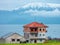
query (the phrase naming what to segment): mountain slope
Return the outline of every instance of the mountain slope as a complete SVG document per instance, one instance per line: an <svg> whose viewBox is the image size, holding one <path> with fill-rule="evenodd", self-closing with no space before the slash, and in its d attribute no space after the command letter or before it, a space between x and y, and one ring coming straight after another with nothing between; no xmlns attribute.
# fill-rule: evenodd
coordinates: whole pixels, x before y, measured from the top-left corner
<svg viewBox="0 0 60 45"><path fill-rule="evenodd" d="M60 4L54 4L46 3L48 4L42 3L30 3L26 5L25 5L20 8L19 9L10 11L0 10L0 24L24 24L29 23L34 21L41 22L49 24L60 24L60 20L59 22L60 18Z"/></svg>

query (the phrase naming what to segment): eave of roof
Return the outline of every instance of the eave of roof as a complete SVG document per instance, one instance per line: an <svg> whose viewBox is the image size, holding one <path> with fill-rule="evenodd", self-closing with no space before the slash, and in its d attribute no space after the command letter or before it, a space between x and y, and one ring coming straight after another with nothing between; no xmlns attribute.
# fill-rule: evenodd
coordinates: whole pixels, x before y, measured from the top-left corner
<svg viewBox="0 0 60 45"><path fill-rule="evenodd" d="M45 28L49 27L43 24L44 23L33 22L29 24L27 24L24 26L22 27L47 27Z"/></svg>
<svg viewBox="0 0 60 45"><path fill-rule="evenodd" d="M24 38L25 37L21 35L15 32L16 33L12 33L4 36L3 38L5 39L15 34L16 34Z"/></svg>

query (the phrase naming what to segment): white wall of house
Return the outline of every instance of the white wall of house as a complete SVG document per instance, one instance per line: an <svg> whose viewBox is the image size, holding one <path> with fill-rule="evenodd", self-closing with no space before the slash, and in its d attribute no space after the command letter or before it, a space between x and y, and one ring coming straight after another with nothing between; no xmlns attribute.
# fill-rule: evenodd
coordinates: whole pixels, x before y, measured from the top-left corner
<svg viewBox="0 0 60 45"><path fill-rule="evenodd" d="M18 39L22 39L23 37L17 34L14 34L10 36L5 39L6 43L19 43L21 42L16 40ZM12 41L12 39L15 39L15 41Z"/></svg>
<svg viewBox="0 0 60 45"><path fill-rule="evenodd" d="M39 31L38 36L40 38L46 38L46 34L43 32L40 33Z"/></svg>
<svg viewBox="0 0 60 45"><path fill-rule="evenodd" d="M34 40L30 40L31 43L34 43Z"/></svg>
<svg viewBox="0 0 60 45"><path fill-rule="evenodd" d="M42 43L46 41L44 40L40 40L42 41L38 40L37 39L37 43Z"/></svg>
<svg viewBox="0 0 60 45"><path fill-rule="evenodd" d="M43 43L45 40L40 41L40 39L44 39L42 38L46 39L46 35L43 31L43 33L41 32L40 34L40 31L37 35L37 36L36 38L35 34L31 35L32 34L28 33L29 35L29 37L26 35L28 38L29 39L34 38L32 39L37 38L37 44L38 43ZM34 40L31 41L30 39L29 42L34 43ZM38 39L39 39L39 40L38 41Z"/></svg>
<svg viewBox="0 0 60 45"><path fill-rule="evenodd" d="M28 40L30 36L29 37L30 33L28 32L24 32L24 37Z"/></svg>
<svg viewBox="0 0 60 45"><path fill-rule="evenodd" d="M46 41L44 40L43 40L37 39L36 42L37 43L42 43ZM31 42L29 43L36 43L34 41L36 41L34 39L29 41Z"/></svg>
<svg viewBox="0 0 60 45"><path fill-rule="evenodd" d="M46 34L44 33L38 33L36 37L35 34L29 34L29 38L46 38Z"/></svg>

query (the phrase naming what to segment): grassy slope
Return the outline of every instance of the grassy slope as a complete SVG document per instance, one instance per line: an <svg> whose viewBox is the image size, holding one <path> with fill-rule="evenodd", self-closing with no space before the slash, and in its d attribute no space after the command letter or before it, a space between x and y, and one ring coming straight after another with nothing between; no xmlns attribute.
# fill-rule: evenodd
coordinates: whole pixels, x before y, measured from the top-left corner
<svg viewBox="0 0 60 45"><path fill-rule="evenodd" d="M60 45L60 41L52 40L51 40L46 43L35 43L33 44L29 43L17 44L0 44L1 45Z"/></svg>

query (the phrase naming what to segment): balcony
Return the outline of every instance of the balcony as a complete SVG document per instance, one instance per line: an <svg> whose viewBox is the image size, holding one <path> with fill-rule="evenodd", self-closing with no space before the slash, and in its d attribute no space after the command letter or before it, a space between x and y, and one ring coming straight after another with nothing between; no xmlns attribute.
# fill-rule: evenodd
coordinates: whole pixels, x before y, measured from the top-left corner
<svg viewBox="0 0 60 45"><path fill-rule="evenodd" d="M36 27L30 27L30 33L38 33L38 28Z"/></svg>
<svg viewBox="0 0 60 45"><path fill-rule="evenodd" d="M45 36L43 37L36 37L32 36L29 38L47 38Z"/></svg>
<svg viewBox="0 0 60 45"><path fill-rule="evenodd" d="M34 31L30 31L30 33L38 33L38 31L32 30Z"/></svg>
<svg viewBox="0 0 60 45"><path fill-rule="evenodd" d="M46 38L46 36L38 36L37 32L36 34L30 34L29 37L32 38L39 38L37 39L42 38Z"/></svg>

